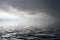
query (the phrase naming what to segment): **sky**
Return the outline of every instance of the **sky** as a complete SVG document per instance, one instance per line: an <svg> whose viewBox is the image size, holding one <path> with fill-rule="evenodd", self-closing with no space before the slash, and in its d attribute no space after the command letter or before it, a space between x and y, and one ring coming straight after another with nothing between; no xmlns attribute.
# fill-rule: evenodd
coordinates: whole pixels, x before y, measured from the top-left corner
<svg viewBox="0 0 60 40"><path fill-rule="evenodd" d="M14 16L16 16L16 17L12 17L16 19L13 19L13 20L10 18L11 20L8 21L11 21L12 20L13 21L13 20L17 20L16 17L18 17L18 21L20 19L20 25L22 20L24 24L29 26L45 26L45 25L49 25L52 24L58 20L60 20L60 1L59 0L0 0L0 10L3 10L3 12L7 12L5 14L7 14L6 19L9 14L10 17L13 16L13 15L10 15L10 14L14 14ZM5 17L3 17L4 16L4 14L3 15L0 15L0 17L2 16L3 17L2 20L5 21L3 18L5 18ZM0 18L0 22L1 22L1 18ZM3 14L0 12L0 14ZM15 24L17 21L15 21ZM11 22L8 22L7 24ZM22 19L21 18L22 18ZM7 22L7 21L6 21ZM12 23L13 23L13 22Z"/></svg>
<svg viewBox="0 0 60 40"><path fill-rule="evenodd" d="M9 25L9 26L13 26L14 23L14 26L18 24L20 24L20 25L25 22L25 19L22 17L20 17L16 15L12 14L8 12L6 12L2 10L0 10L0 26ZM22 22L22 20L23 20L23 21Z"/></svg>

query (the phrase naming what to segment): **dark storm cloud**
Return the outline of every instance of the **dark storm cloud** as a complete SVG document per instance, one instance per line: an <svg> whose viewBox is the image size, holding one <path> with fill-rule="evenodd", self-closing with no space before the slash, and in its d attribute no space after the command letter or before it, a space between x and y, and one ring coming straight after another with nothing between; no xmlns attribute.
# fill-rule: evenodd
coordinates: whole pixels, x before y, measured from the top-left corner
<svg viewBox="0 0 60 40"><path fill-rule="evenodd" d="M13 7L19 10L24 10L24 11L33 11L31 14L37 14L35 12L44 12L50 15L52 15L52 16L60 18L60 0L0 0L0 6L1 4L5 4L5 3L12 6ZM6 8L4 8L6 10ZM3 7L2 7L3 10ZM6 6L7 7L7 6ZM33 12L34 12L34 13Z"/></svg>
<svg viewBox="0 0 60 40"><path fill-rule="evenodd" d="M60 17L60 0L12 0L9 4L18 9L19 9L27 11L29 10L39 12L46 12L46 13L56 17ZM33 14L33 13L32 12L32 14Z"/></svg>
<svg viewBox="0 0 60 40"><path fill-rule="evenodd" d="M7 5L6 7L2 6L8 2L7 0L0 0L0 10L3 9L3 10L7 10L7 7L6 9Z"/></svg>

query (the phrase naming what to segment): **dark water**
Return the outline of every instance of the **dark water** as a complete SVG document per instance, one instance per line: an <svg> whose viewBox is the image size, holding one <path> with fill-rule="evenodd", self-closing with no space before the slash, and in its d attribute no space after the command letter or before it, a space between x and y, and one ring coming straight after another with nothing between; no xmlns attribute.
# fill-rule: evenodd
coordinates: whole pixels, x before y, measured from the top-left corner
<svg viewBox="0 0 60 40"><path fill-rule="evenodd" d="M35 28L35 27L27 28L27 29L15 30L11 32L7 32L7 31L3 33L0 33L0 40L60 40L60 25L57 26L55 25L55 26L54 25L53 26L48 26L44 28ZM54 27L53 27L54 26Z"/></svg>
<svg viewBox="0 0 60 40"><path fill-rule="evenodd" d="M25 30L23 31L18 31L10 32L0 33L0 40L59 40L60 39L59 35L60 37L60 34L57 35L52 33L48 34L50 33L46 33L39 31L34 30L36 31L30 31L32 30L28 31L30 30Z"/></svg>

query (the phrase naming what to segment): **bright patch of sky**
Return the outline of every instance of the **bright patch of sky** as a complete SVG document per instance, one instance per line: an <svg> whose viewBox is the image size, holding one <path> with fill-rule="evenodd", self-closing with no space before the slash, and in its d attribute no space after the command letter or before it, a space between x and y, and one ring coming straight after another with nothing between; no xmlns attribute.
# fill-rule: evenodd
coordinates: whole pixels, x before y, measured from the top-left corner
<svg viewBox="0 0 60 40"><path fill-rule="evenodd" d="M6 25L11 24L9 25L13 24L11 25L16 24L22 24L26 21L25 18L15 15L14 14L2 11L0 11L0 25L3 24L3 25L6 24L4 25L8 24Z"/></svg>

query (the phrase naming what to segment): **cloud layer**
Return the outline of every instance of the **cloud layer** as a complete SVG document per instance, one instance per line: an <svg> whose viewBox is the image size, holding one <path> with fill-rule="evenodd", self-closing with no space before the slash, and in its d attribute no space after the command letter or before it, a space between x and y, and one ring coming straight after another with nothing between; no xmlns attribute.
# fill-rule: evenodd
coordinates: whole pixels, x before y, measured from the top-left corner
<svg viewBox="0 0 60 40"><path fill-rule="evenodd" d="M42 26L42 24L46 25L44 24L49 24L53 22L55 22L56 19L60 19L60 10L59 12L60 8L60 4L59 6L60 2L60 1L52 0L1 0L0 3L1 6L0 7L1 9L11 13L13 13L17 15L21 16L27 19L28 20L27 25L29 22L29 26L31 24L38 25L40 26L40 23ZM30 22L31 22L32 23L30 23Z"/></svg>

